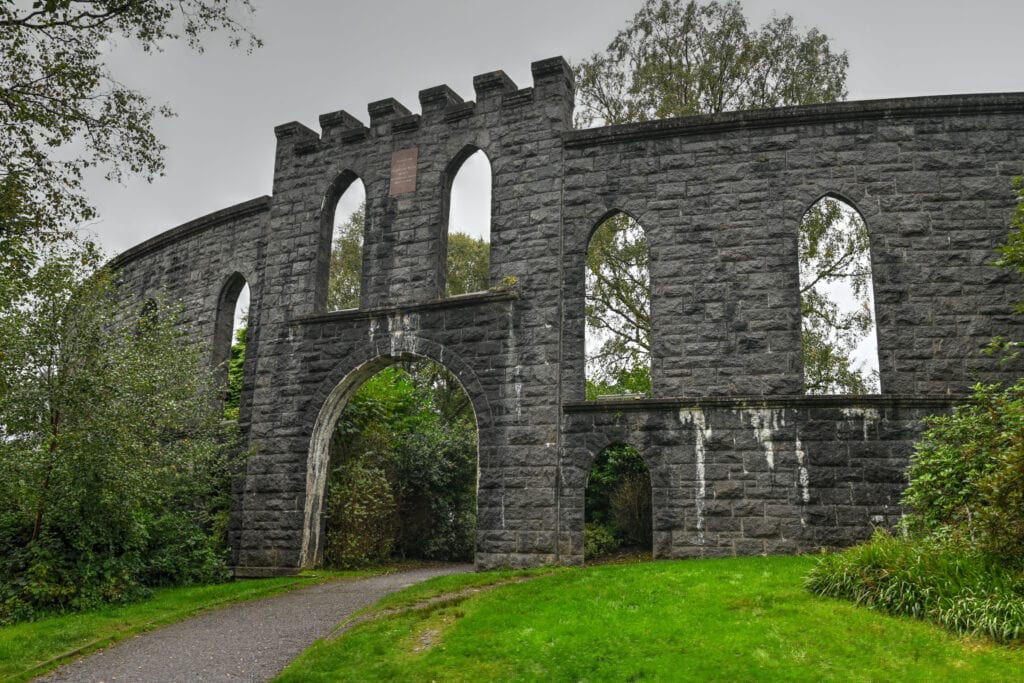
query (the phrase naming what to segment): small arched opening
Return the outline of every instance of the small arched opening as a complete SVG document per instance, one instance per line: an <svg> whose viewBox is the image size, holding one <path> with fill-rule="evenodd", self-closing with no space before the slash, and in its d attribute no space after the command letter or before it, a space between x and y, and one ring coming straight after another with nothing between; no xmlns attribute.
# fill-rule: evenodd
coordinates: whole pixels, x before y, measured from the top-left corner
<svg viewBox="0 0 1024 683"><path fill-rule="evenodd" d="M805 392L809 394L872 394L879 392L879 371L869 236L864 218L851 203L834 195L825 195L811 205L800 221L799 254L802 353Z"/></svg>
<svg viewBox="0 0 1024 683"><path fill-rule="evenodd" d="M641 555L649 560L653 546L653 525L651 479L646 463L635 448L627 444L611 444L598 454L588 476L584 502L584 560L589 562L621 555Z"/></svg>
<svg viewBox="0 0 1024 683"><path fill-rule="evenodd" d="M482 150L469 146L464 149L450 165L446 175L447 194L445 207L444 294L448 297L487 290L490 286L490 243L492 200L492 174L490 162Z"/></svg>
<svg viewBox="0 0 1024 683"><path fill-rule="evenodd" d="M618 211L609 215L598 224L588 243L585 274L585 354L586 398L591 400L603 397L651 395L650 353L651 345L651 317L650 254L645 231L637 221L624 212Z"/></svg>

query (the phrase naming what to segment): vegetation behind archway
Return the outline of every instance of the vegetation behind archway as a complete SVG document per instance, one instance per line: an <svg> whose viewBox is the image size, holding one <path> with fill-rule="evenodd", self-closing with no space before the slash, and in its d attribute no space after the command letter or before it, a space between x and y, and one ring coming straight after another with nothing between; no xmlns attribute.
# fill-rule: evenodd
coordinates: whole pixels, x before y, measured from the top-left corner
<svg viewBox="0 0 1024 683"><path fill-rule="evenodd" d="M612 554L620 550L630 552L650 552L653 547L651 482L647 466L634 447L616 443L598 454L590 473L585 494L585 559L593 559Z"/></svg>
<svg viewBox="0 0 1024 683"><path fill-rule="evenodd" d="M344 568L399 559L417 559L469 561L473 559L476 509L477 457L477 433L475 417L469 398L454 376L442 366L424 359L386 367L364 383L346 406L335 427L331 447L331 467L325 500L325 541L323 563L328 566Z"/></svg>

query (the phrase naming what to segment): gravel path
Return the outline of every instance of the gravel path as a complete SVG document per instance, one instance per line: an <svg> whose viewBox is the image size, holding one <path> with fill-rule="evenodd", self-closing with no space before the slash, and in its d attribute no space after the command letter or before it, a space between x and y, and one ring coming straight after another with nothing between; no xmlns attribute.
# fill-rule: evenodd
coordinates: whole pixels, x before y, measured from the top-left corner
<svg viewBox="0 0 1024 683"><path fill-rule="evenodd" d="M142 634L56 670L39 681L96 683L127 682L155 683L185 681L266 681L273 677L316 640L329 634L335 626L357 611L372 604L387 594L436 576L471 571L473 565L448 565L407 571L366 579L331 582L267 598L238 604L215 610L169 626Z"/></svg>

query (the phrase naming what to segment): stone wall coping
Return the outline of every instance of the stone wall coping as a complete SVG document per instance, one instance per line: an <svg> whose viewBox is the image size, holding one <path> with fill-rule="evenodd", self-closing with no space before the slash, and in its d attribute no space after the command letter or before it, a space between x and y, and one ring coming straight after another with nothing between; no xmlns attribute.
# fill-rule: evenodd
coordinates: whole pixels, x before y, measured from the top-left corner
<svg viewBox="0 0 1024 683"><path fill-rule="evenodd" d="M482 292L465 294L428 302L394 307L384 307L365 309L349 309L300 317L291 321L291 325L299 325L378 318L415 312L458 308L500 302L517 300L519 296L516 289L502 289Z"/></svg>
<svg viewBox="0 0 1024 683"><path fill-rule="evenodd" d="M692 408L742 409L761 408L919 408L946 411L969 396L965 394L961 396L930 397L909 395L829 395L783 396L693 397L647 398L583 401L567 401L562 403L562 411L567 414L664 411Z"/></svg>
<svg viewBox="0 0 1024 683"><path fill-rule="evenodd" d="M824 124L864 120L964 116L1024 112L1024 92L974 94L867 100L720 113L615 125L589 129L563 132L563 143L566 148L580 148L662 138L813 124Z"/></svg>
<svg viewBox="0 0 1024 683"><path fill-rule="evenodd" d="M239 220L257 214L269 212L271 204L271 197L265 195L200 217L159 234L117 255L106 265L112 269L118 269L145 255L186 238L232 221Z"/></svg>

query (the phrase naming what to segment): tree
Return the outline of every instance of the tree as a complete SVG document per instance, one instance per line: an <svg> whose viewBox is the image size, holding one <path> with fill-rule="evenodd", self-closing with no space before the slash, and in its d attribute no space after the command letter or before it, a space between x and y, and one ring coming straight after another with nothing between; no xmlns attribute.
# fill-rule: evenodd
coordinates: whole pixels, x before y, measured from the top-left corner
<svg viewBox="0 0 1024 683"><path fill-rule="evenodd" d="M802 219L799 237L800 288L802 325L802 349L806 392L811 393L845 393L862 394L877 391L878 377L853 363L856 346L873 330L874 320L871 305L871 271L869 255L869 237L863 220L857 212L843 202L826 196L813 205ZM845 283L855 304L852 310L843 311L828 290L828 286L837 283Z"/></svg>
<svg viewBox="0 0 1024 683"><path fill-rule="evenodd" d="M446 295L451 296L488 290L489 286L489 242L481 238L475 238L467 234L451 230L448 235L448 247L446 267Z"/></svg>
<svg viewBox="0 0 1024 683"><path fill-rule="evenodd" d="M683 2L679 0L648 0L602 53L597 53L575 66L578 98L577 125L614 124L719 112L827 102L845 98L847 53L834 53L828 37L816 29L797 31L792 16L774 17L758 29L750 30L739 2ZM621 386L616 377L649 366L650 330L649 309L641 305L649 293L647 243L640 228L621 216L594 233L598 244L588 255L588 322L606 338L593 365L605 370L594 378L600 385ZM853 368L850 355L857 332L866 333L862 316L844 317L827 300L812 294L821 290L812 286L804 290L805 363L809 390L834 390L862 393L872 381ZM863 225L847 227L843 213L810 211L801 226L800 257L809 256L815 282L833 281L849 272L851 264L866 264L867 242ZM854 276L859 309L869 300L861 271Z"/></svg>
<svg viewBox="0 0 1024 683"><path fill-rule="evenodd" d="M343 310L359 307L359 302L362 271L362 252L365 223L365 200L349 217L345 222L336 229L331 251L328 286L328 310Z"/></svg>
<svg viewBox="0 0 1024 683"><path fill-rule="evenodd" d="M74 242L46 246L28 277L24 294L0 302L0 337L4 340L0 361L0 621L29 616L37 610L75 608L133 597L147 586L212 579L223 575L225 525L236 434L222 423L212 371L204 369L205 350L180 332L179 309L155 299L133 321L116 293L112 274L98 268L105 257L91 244Z"/></svg>
<svg viewBox="0 0 1024 683"><path fill-rule="evenodd" d="M587 299L585 311L589 337L594 337L588 358L588 399L596 398L597 394L614 394L627 393L650 394L650 373L649 368L651 328L650 319L649 249L643 228L626 214L619 213L604 221L593 234L588 247L586 275Z"/></svg>
<svg viewBox="0 0 1024 683"><path fill-rule="evenodd" d="M225 30L233 47L244 43L251 49L260 43L233 15L232 5L251 12L250 0L32 0L0 0L0 227L0 278L10 280L26 273L34 262L34 251L44 241L66 238L68 229L96 215L82 191L83 174L91 168L103 168L108 179L120 180L128 173L151 179L163 171L162 147L152 131L154 118L172 115L168 106L152 106L145 96L117 82L103 60L112 42L119 38L132 40L147 52L159 50L166 41L183 40L190 48L201 51L204 32Z"/></svg>
<svg viewBox="0 0 1024 683"><path fill-rule="evenodd" d="M757 30L749 30L739 1L698 3L676 0L647 0L624 30L620 31L603 53L596 53L575 67L580 108L577 121L584 126L600 121L606 125L743 109L752 109L827 102L845 98L846 52L833 54L828 37L814 28L803 34L796 30L792 16L774 17Z"/></svg>

